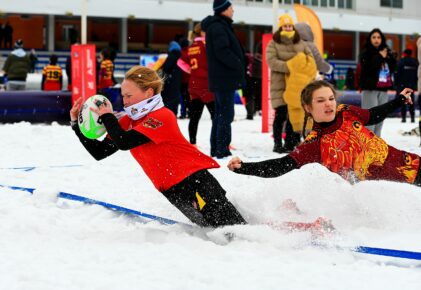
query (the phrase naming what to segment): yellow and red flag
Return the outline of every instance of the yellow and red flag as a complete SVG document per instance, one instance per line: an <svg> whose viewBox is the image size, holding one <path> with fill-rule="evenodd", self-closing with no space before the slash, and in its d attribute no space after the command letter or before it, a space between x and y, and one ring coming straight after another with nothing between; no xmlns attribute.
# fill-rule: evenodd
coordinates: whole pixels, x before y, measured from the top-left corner
<svg viewBox="0 0 421 290"><path fill-rule="evenodd" d="M314 42L318 49L319 49L320 53L324 53L323 46L323 32L321 24L319 19L315 12L306 6L298 4L294 4L294 8L297 19L297 22L304 22L308 24L311 28L314 36Z"/></svg>

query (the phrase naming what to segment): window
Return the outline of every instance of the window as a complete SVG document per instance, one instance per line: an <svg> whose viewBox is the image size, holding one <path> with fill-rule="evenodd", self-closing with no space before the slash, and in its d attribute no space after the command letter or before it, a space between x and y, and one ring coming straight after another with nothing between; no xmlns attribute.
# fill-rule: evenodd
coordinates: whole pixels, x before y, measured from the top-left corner
<svg viewBox="0 0 421 290"><path fill-rule="evenodd" d="M352 6L352 2L354 1L350 0L346 0L346 8L348 9L352 9L353 7Z"/></svg>
<svg viewBox="0 0 421 290"><path fill-rule="evenodd" d="M327 0L321 0L320 3L321 7L327 7Z"/></svg>
<svg viewBox="0 0 421 290"><path fill-rule="evenodd" d="M380 2L380 6L383 7L399 8L403 8L403 1L401 0L381 0Z"/></svg>
<svg viewBox="0 0 421 290"><path fill-rule="evenodd" d="M292 0L284 0L284 3L287 4L292 4Z"/></svg>
<svg viewBox="0 0 421 290"><path fill-rule="evenodd" d="M345 8L344 2L346 1L344 0L338 0L338 8L342 8L341 9Z"/></svg>
<svg viewBox="0 0 421 290"><path fill-rule="evenodd" d="M318 6L318 0L312 0L311 3L312 6Z"/></svg>
<svg viewBox="0 0 421 290"><path fill-rule="evenodd" d="M335 2L335 0L329 0L329 7L336 7Z"/></svg>

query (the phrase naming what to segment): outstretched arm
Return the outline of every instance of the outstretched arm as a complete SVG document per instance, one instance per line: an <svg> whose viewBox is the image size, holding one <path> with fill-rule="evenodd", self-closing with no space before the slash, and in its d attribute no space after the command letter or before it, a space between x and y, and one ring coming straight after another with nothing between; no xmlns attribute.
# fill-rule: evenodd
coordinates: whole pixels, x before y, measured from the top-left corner
<svg viewBox="0 0 421 290"><path fill-rule="evenodd" d="M404 104L412 104L411 95L413 91L412 89L406 88L400 93L398 97L391 101L382 105L374 107L369 109L370 115L369 121L368 121L366 125L371 125L376 124L383 121L388 115L400 107Z"/></svg>
<svg viewBox="0 0 421 290"><path fill-rule="evenodd" d="M271 178L280 176L293 170L298 168L298 165L295 160L291 157L287 155L281 158L274 159L258 162L250 162L244 163L237 157L232 158L227 165L229 169L237 173L246 175L250 175L267 178Z"/></svg>

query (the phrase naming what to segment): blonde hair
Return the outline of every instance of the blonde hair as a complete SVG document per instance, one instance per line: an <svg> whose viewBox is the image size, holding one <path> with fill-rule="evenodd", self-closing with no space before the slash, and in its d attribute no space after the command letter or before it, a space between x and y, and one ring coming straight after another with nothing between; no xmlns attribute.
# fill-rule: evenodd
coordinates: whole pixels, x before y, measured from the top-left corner
<svg viewBox="0 0 421 290"><path fill-rule="evenodd" d="M142 91L146 91L147 89L152 88L154 92L154 95L161 93L163 86L163 80L159 76L156 71L146 67L142 66L133 66L125 75L125 80L129 80L134 82L138 88L142 90Z"/></svg>
<svg viewBox="0 0 421 290"><path fill-rule="evenodd" d="M201 24L200 22L198 23L194 26L192 37L193 35L193 38L198 37L200 36L202 31Z"/></svg>

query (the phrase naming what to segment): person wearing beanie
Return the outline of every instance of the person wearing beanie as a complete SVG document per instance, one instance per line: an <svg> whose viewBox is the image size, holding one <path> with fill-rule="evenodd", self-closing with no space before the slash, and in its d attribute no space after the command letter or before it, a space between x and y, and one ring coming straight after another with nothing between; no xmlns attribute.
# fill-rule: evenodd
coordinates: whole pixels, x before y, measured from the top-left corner
<svg viewBox="0 0 421 290"><path fill-rule="evenodd" d="M21 39L19 39L15 41L14 48L15 49L23 48L23 40Z"/></svg>
<svg viewBox="0 0 421 290"><path fill-rule="evenodd" d="M215 15L219 15L220 14L227 9L232 5L230 1L226 0L214 0L213 4L213 8Z"/></svg>
<svg viewBox="0 0 421 290"><path fill-rule="evenodd" d="M29 55L24 51L23 46L23 39L19 39L15 42L14 47L15 49L9 54L3 67L4 74L7 76L6 90L25 90L26 86L26 81L27 75L31 69L31 61Z"/></svg>
<svg viewBox="0 0 421 290"><path fill-rule="evenodd" d="M294 21L289 14L284 14L279 17L278 29L274 34L266 49L266 60L271 71L271 76L270 95L272 108L275 109L275 118L273 122L273 131L274 145L273 152L281 154L291 152L300 142L300 135L299 130L294 130L292 120L295 124L299 124L294 127L302 127L301 122L305 119L301 116L302 110L296 114L289 114L293 107L291 103L296 103L300 97L300 93L299 88L291 84L296 80L302 79L291 77L294 74L310 74L312 70L309 68L305 71L290 71L290 63L299 54L304 57L303 61L308 58L313 59L311 51L307 44L301 39L299 33L297 33L294 25ZM293 102L286 101L285 95L293 96ZM299 87L305 86L308 83L299 83ZM282 137L285 124L285 141ZM305 79L313 77L315 76L306 75ZM291 83L288 86L287 80Z"/></svg>
<svg viewBox="0 0 421 290"><path fill-rule="evenodd" d="M245 63L244 52L242 47L234 32L232 27L234 11L233 6L230 1L222 0L214 0L213 5L214 15L206 17L201 23L202 29L206 34L206 50L208 66L208 80L209 90L214 93L215 103L215 114L212 121L211 138L211 155L219 159L232 155L229 148L232 136L231 128L231 124L234 119L234 96L237 89L245 87Z"/></svg>

